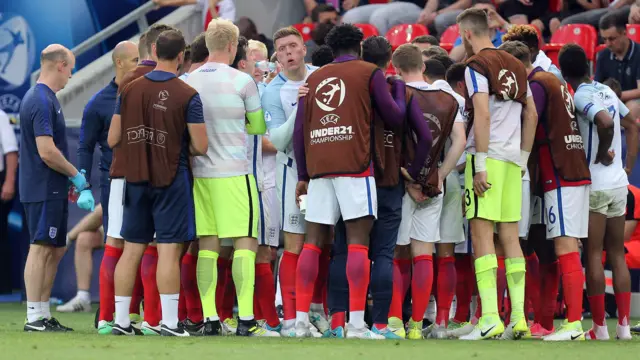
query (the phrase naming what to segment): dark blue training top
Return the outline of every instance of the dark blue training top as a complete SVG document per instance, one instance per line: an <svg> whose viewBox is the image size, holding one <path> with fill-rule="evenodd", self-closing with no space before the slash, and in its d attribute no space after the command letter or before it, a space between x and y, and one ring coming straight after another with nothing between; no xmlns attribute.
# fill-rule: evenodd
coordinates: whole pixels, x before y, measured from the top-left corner
<svg viewBox="0 0 640 360"><path fill-rule="evenodd" d="M186 123L195 124L199 124L204 123L202 102L198 93L191 98L185 115ZM189 134L187 130L184 137L178 170L186 169L188 168L189 146ZM144 76L148 79L155 82L163 82L168 81L176 77L175 74L158 70L154 70ZM120 114L121 97L118 96L115 109L115 114Z"/></svg>
<svg viewBox="0 0 640 360"><path fill-rule="evenodd" d="M91 178L91 174L93 162L93 156L96 144L100 147L101 154L99 164L99 168L101 172L100 181L101 186L108 186L109 171L112 161L112 150L108 145L107 140L109 128L114 111L117 96L118 86L113 79L107 86L102 89L91 98L84 109L80 133L79 143L77 152L79 168L86 170L86 175L87 179Z"/></svg>
<svg viewBox="0 0 640 360"><path fill-rule="evenodd" d="M20 110L20 142L19 155L20 159L19 174L19 189L21 202L41 202L46 200L67 199L68 181L66 176L48 167L41 159L36 144L36 136L51 136L57 148L68 158L68 152L65 119L60 105L54 92L46 85L39 83L28 90L22 100Z"/></svg>

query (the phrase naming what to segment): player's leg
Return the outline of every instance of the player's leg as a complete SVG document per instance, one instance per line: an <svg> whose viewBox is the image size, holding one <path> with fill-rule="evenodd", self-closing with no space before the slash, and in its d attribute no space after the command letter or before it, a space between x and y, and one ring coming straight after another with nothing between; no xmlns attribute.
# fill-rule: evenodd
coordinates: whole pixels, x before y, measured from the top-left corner
<svg viewBox="0 0 640 360"><path fill-rule="evenodd" d="M608 339L609 337L605 321L605 285L604 270L602 262L602 253L604 249L604 238L606 230L607 214L610 201L609 194L604 191L591 191L589 201L588 237L583 248L586 259L586 276L587 294L591 312L593 325L591 330L586 335L587 339Z"/></svg>
<svg viewBox="0 0 640 360"><path fill-rule="evenodd" d="M159 335L161 331L160 324L162 317L161 302L160 295L157 284L158 256L157 242L155 239L146 248L141 259L139 271L143 288L144 304L144 320L141 325L141 331L146 335ZM133 314L131 316L132 322L135 322ZM135 284L134 289L135 292Z"/></svg>
<svg viewBox="0 0 640 360"><path fill-rule="evenodd" d="M322 251L319 258L318 275L315 282L312 297L309 314L310 322L318 331L321 334L328 335L329 325L324 305L326 301L325 297L327 292L328 274L330 258L331 245L331 238L330 236L322 247L321 246Z"/></svg>
<svg viewBox="0 0 640 360"><path fill-rule="evenodd" d="M233 258L234 253L233 244L233 239L225 238L220 240L220 246L219 255L217 263L218 267L218 278L215 297L216 301L216 307L221 323L222 335L235 335L237 331L238 323L233 311L236 301L236 289L232 274Z"/></svg>
<svg viewBox="0 0 640 360"><path fill-rule="evenodd" d="M328 300L329 312L331 316L330 332L329 337L334 338L345 338L346 314L349 304L349 290L346 272L347 256L348 248L347 246L345 222L340 218L334 228L334 240L332 246L332 255L329 272L330 276L328 287Z"/></svg>
<svg viewBox="0 0 640 360"><path fill-rule="evenodd" d="M204 328L202 306L198 289L197 276L197 264L199 248L197 239L189 244L187 251L183 257L181 263L181 285L184 293L187 316L184 322L185 328L189 333L199 333Z"/></svg>

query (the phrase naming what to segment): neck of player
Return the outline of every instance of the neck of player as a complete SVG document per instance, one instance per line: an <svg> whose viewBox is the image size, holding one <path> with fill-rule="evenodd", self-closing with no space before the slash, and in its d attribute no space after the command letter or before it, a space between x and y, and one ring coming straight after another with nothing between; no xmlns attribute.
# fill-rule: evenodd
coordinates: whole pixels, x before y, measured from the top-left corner
<svg viewBox="0 0 640 360"><path fill-rule="evenodd" d="M306 67L304 63L301 63L301 64L298 68L294 70L290 69L288 70L284 70L285 75L289 80L294 81L300 81L304 80L306 73Z"/></svg>
<svg viewBox="0 0 640 360"><path fill-rule="evenodd" d="M158 60L155 70L160 71L168 72L170 73L177 74L179 63L178 59L174 59L176 60Z"/></svg>
<svg viewBox="0 0 640 360"><path fill-rule="evenodd" d="M228 52L213 52L209 54L208 62L212 62L224 64L229 65L231 64L233 60Z"/></svg>
<svg viewBox="0 0 640 360"><path fill-rule="evenodd" d="M495 47L489 37L484 37L476 39L476 41L472 43L472 47L474 52L474 54L478 54L481 50L488 48L495 49Z"/></svg>
<svg viewBox="0 0 640 360"><path fill-rule="evenodd" d="M410 73L403 73L401 76L405 83L418 82L424 82L425 80L422 73L420 72L412 72Z"/></svg>
<svg viewBox="0 0 640 360"><path fill-rule="evenodd" d="M584 77L575 79L567 79L567 81L575 91L576 91L581 84L585 83L589 84L593 81L587 76Z"/></svg>
<svg viewBox="0 0 640 360"><path fill-rule="evenodd" d="M41 83L45 85L51 89L54 93L56 93L61 90L63 86L58 85L58 81L52 76L48 74L42 73L39 78L37 82L37 83Z"/></svg>

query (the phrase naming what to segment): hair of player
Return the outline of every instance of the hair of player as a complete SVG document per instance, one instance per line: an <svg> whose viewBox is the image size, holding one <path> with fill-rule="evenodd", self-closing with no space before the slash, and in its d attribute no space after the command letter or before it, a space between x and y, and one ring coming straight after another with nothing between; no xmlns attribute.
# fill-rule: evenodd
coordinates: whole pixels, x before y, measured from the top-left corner
<svg viewBox="0 0 640 360"><path fill-rule="evenodd" d="M559 63L562 74L567 78L576 79L582 78L588 76L589 72L589 63L585 51L577 44L569 43L571 44L565 44L560 50L558 58Z"/></svg>
<svg viewBox="0 0 640 360"><path fill-rule="evenodd" d="M212 20L208 25L205 37L205 43L210 54L217 51L223 51L230 45L237 46L239 36L240 36L239 28L232 22L225 19L217 18Z"/></svg>
<svg viewBox="0 0 640 360"><path fill-rule="evenodd" d="M313 23L317 23L319 19L319 15L322 13L327 12L333 12L337 14L338 14L337 10L332 5L328 4L319 4L312 10L311 15L311 19Z"/></svg>
<svg viewBox="0 0 640 360"><path fill-rule="evenodd" d="M489 26L487 13L482 9L474 8L470 8L465 10L457 16L456 20L460 27L466 29L471 30L472 33L477 36L488 35L489 33Z"/></svg>
<svg viewBox="0 0 640 360"><path fill-rule="evenodd" d="M160 24L156 23L149 27L145 34L145 54L150 55L152 54L152 45L155 44L158 37L162 32L170 30L178 30L174 27L166 24Z"/></svg>
<svg viewBox="0 0 640 360"><path fill-rule="evenodd" d="M40 59L41 65L47 62L51 63L62 62L69 62L70 51L65 48L61 48L56 50L44 52L46 51L42 51Z"/></svg>
<svg viewBox="0 0 640 360"><path fill-rule="evenodd" d="M239 34L244 37L248 39L254 39L258 38L259 34L257 27L255 23L251 18L245 16L241 16L235 23L239 30Z"/></svg>
<svg viewBox="0 0 640 360"><path fill-rule="evenodd" d="M530 49L539 50L539 40L538 33L533 26L529 25L512 25L507 32L502 38L503 42L512 41L520 41L526 44Z"/></svg>
<svg viewBox="0 0 640 360"><path fill-rule="evenodd" d="M622 91L621 84L614 78L608 78L602 83L605 85L609 87L616 95L619 99L621 96Z"/></svg>
<svg viewBox="0 0 640 360"><path fill-rule="evenodd" d="M163 32L157 37L156 43L156 54L159 60L166 60L170 61L176 59L180 53L185 51L186 45L184 37L179 30L168 30Z"/></svg>
<svg viewBox="0 0 640 360"><path fill-rule="evenodd" d="M528 45L521 41L506 41L498 48L503 50L510 54L519 60L527 67L531 66L531 53Z"/></svg>
<svg viewBox="0 0 640 360"><path fill-rule="evenodd" d="M206 46L205 33L203 32L196 36L196 37L191 44L191 58L193 63L201 63L206 61L209 55L209 52Z"/></svg>
<svg viewBox="0 0 640 360"><path fill-rule="evenodd" d="M275 52L271 55L270 60L270 62L276 63L278 61L277 58L277 53Z"/></svg>
<svg viewBox="0 0 640 360"><path fill-rule="evenodd" d="M607 30L615 26L618 32L622 32L626 30L627 16L621 16L618 12L612 11L601 17L599 21L599 30Z"/></svg>
<svg viewBox="0 0 640 360"><path fill-rule="evenodd" d="M322 45L315 50L312 55L312 65L314 66L321 67L332 62L333 62L334 58L333 53L330 47L326 45Z"/></svg>
<svg viewBox="0 0 640 360"><path fill-rule="evenodd" d="M244 60L246 61L247 59L248 41L244 36L240 36L238 39L237 50L236 55L231 65L232 68L238 69L238 65L240 61Z"/></svg>
<svg viewBox="0 0 640 360"><path fill-rule="evenodd" d="M466 65L463 63L456 63L447 69L445 76L446 81L454 88L457 83L464 81L465 75Z"/></svg>
<svg viewBox="0 0 640 360"><path fill-rule="evenodd" d="M361 48L361 43L364 37L362 31L353 24L343 23L343 24L336 26L330 30L325 39L325 43L331 48L336 57L340 56L346 53L351 53L360 54Z"/></svg>
<svg viewBox="0 0 640 360"><path fill-rule="evenodd" d="M444 66L445 70L452 66L455 62L447 55L437 54L435 55L430 57L429 56L427 60L436 60L440 62Z"/></svg>
<svg viewBox="0 0 640 360"><path fill-rule="evenodd" d="M189 61L191 61L191 48L190 44L187 44L184 50L184 61L185 63Z"/></svg>
<svg viewBox="0 0 640 360"><path fill-rule="evenodd" d="M268 58L268 52L267 48L265 44L259 41L255 40L249 40L248 42L247 49L249 53L250 53L254 51L258 51L265 59Z"/></svg>
<svg viewBox="0 0 640 360"><path fill-rule="evenodd" d="M324 45L327 34L335 27L335 24L331 22L326 22L328 23L321 23L317 25L314 29L311 34L313 41L318 45Z"/></svg>
<svg viewBox="0 0 640 360"><path fill-rule="evenodd" d="M415 38L410 42L413 44L429 44L435 46L439 46L439 42L435 36L431 35L423 35Z"/></svg>
<svg viewBox="0 0 640 360"><path fill-rule="evenodd" d="M291 26L290 26L279 29L273 35L273 41L275 45L276 41L282 38L289 36L294 36L298 37L303 42L303 38L301 33L295 28Z"/></svg>
<svg viewBox="0 0 640 360"><path fill-rule="evenodd" d="M380 68L383 68L387 66L392 57L392 46L386 38L382 36L373 36L364 40L362 44L362 60L376 65Z"/></svg>
<svg viewBox="0 0 640 360"><path fill-rule="evenodd" d="M422 60L422 54L420 50L416 45L410 44L403 44L396 49L393 53L392 58L392 62L394 66L404 72L410 73L411 72L421 72L424 64Z"/></svg>
<svg viewBox="0 0 640 360"><path fill-rule="evenodd" d="M146 33L142 33L139 37L138 44L138 49L139 57L140 59L144 59L149 57L149 53L147 51L147 43L146 39L147 37Z"/></svg>
<svg viewBox="0 0 640 360"><path fill-rule="evenodd" d="M427 76L431 80L444 80L446 76L446 72L447 70L442 62L435 59L431 59L424 61L425 69L423 75Z"/></svg>
<svg viewBox="0 0 640 360"><path fill-rule="evenodd" d="M432 46L424 50L422 50L422 55L428 58L435 57L433 56L439 55L448 56L448 52L446 50L439 46Z"/></svg>

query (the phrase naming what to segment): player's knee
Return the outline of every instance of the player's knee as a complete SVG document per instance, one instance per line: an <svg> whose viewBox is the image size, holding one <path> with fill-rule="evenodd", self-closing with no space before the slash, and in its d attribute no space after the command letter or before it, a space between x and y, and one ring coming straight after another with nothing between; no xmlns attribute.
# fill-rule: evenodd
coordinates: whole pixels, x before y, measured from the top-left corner
<svg viewBox="0 0 640 360"><path fill-rule="evenodd" d="M577 239L570 237L559 237L554 240L555 251L558 256L574 252L578 252L579 250Z"/></svg>
<svg viewBox="0 0 640 360"><path fill-rule="evenodd" d="M107 240L106 244L109 246L119 249L123 249L124 247L124 240L111 237L112 236L107 236Z"/></svg>

